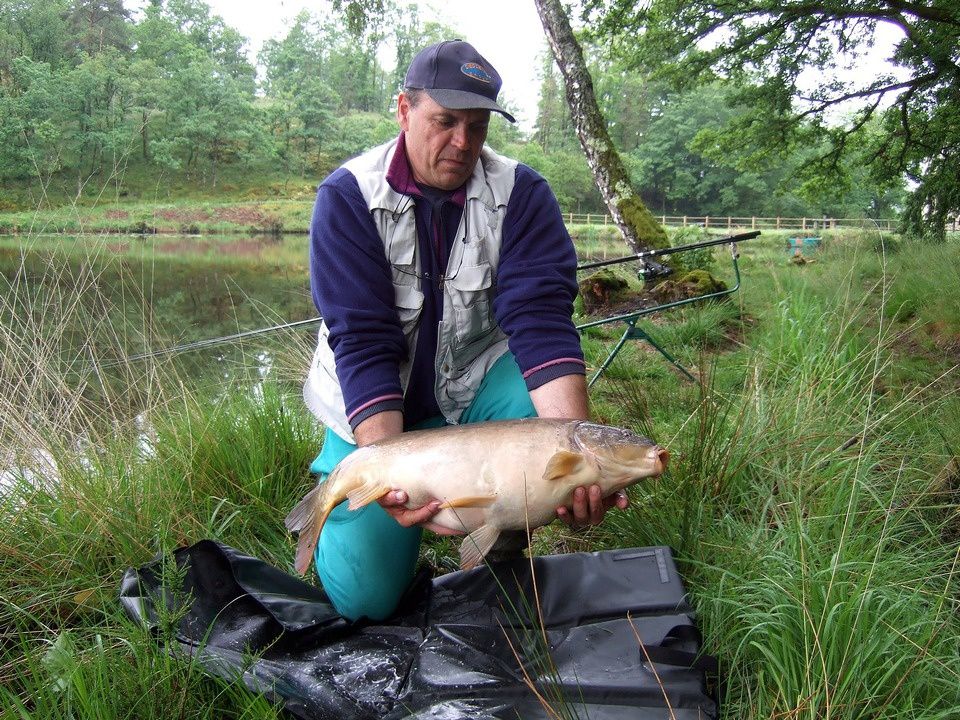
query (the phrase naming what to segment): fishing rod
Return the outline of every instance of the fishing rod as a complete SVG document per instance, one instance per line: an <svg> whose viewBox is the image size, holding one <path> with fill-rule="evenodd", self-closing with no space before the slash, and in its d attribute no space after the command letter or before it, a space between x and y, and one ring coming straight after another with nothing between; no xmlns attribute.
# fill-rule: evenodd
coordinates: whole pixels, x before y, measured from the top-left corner
<svg viewBox="0 0 960 720"><path fill-rule="evenodd" d="M241 332L225 336L197 341L169 347L149 352L128 356L123 359L101 364L101 368L106 368L168 355L215 346L221 344L278 331L298 328L316 324L322 321L322 316L309 319Z"/></svg>
<svg viewBox="0 0 960 720"><path fill-rule="evenodd" d="M123 359L101 364L103 369L129 363L205 348L283 330L289 330L317 324L323 320L319 317L236 333L229 335L187 343L129 356ZM753 231L716 239L676 247L646 251L633 255L612 259L582 264L576 267L577 271L632 261L647 261L651 258L691 250L747 240L758 236L761 231Z"/></svg>
<svg viewBox="0 0 960 720"><path fill-rule="evenodd" d="M653 257L658 257L698 249L720 245L745 241L757 237L762 233L756 230L720 238L679 246L645 251L632 255L582 264L577 266L578 271L633 261L645 261Z"/></svg>

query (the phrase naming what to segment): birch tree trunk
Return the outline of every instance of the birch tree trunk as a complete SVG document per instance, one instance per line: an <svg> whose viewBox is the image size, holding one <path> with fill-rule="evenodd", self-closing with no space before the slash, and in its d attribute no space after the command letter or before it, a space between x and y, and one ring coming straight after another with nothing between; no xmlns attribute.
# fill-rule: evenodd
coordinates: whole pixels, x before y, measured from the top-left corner
<svg viewBox="0 0 960 720"><path fill-rule="evenodd" d="M566 97L578 137L599 190L610 213L628 245L636 252L669 246L666 233L631 187L628 173L609 135L606 122L597 103L590 74L581 49L560 0L534 0L556 61L564 80Z"/></svg>

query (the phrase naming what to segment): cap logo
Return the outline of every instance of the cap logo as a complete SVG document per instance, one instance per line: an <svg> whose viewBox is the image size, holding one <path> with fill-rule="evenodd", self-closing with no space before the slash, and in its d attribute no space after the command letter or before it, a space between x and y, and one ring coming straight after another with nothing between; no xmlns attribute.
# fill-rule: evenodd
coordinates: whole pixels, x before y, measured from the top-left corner
<svg viewBox="0 0 960 720"><path fill-rule="evenodd" d="M481 65L471 62L469 62L462 65L460 69L462 73L472 78L485 83L491 83L493 79Z"/></svg>

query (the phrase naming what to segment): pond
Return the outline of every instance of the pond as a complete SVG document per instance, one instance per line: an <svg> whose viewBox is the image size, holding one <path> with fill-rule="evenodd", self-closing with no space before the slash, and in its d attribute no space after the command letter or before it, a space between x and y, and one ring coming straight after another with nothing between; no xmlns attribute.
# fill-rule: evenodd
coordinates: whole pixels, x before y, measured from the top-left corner
<svg viewBox="0 0 960 720"><path fill-rule="evenodd" d="M214 395L242 387L255 389L267 376L297 386L305 372L316 337L315 310L309 290L306 237L166 236L60 236L0 237L0 377L5 397L0 400L0 440L8 443L11 435L39 423L61 421L80 434L92 417L136 419L164 387L175 385Z"/></svg>

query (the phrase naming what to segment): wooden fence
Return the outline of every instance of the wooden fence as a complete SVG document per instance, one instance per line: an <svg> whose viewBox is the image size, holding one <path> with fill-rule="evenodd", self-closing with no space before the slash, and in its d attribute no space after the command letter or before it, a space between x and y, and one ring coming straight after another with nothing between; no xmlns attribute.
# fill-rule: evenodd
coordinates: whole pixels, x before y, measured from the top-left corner
<svg viewBox="0 0 960 720"><path fill-rule="evenodd" d="M805 217L800 218L782 217L761 217L757 216L743 217L721 216L671 216L661 215L655 217L663 226L678 227L697 226L707 228L731 230L750 230L763 229L813 231L863 227L888 231L895 231L899 223L897 219L885 219ZM569 224L586 224L613 225L613 220L609 215L593 214L565 213L564 216ZM955 232L958 228L958 223L954 221L948 229Z"/></svg>

